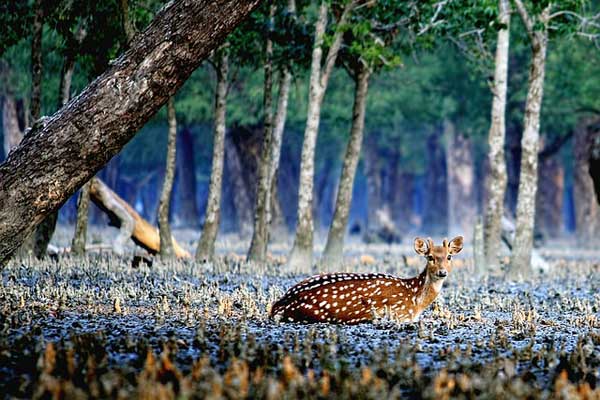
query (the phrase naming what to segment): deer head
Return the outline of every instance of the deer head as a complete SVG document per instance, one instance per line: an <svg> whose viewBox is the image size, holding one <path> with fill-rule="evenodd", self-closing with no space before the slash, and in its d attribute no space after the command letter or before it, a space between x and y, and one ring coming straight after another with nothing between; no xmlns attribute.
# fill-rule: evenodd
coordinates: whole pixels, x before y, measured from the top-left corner
<svg viewBox="0 0 600 400"><path fill-rule="evenodd" d="M425 257L427 261L427 276L431 282L437 282L445 279L452 268L451 260L453 256L461 251L463 246L463 236L457 236L449 242L445 238L441 246L434 246L433 242L431 238L425 239L419 237L415 238L414 247L416 253Z"/></svg>

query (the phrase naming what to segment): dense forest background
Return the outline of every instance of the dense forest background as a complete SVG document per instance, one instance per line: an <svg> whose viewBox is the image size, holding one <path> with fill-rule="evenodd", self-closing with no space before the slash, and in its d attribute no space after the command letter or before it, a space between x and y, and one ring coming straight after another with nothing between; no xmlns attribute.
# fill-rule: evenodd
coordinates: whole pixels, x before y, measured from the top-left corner
<svg viewBox="0 0 600 400"><path fill-rule="evenodd" d="M461 233L471 238L476 217L484 212L487 143L492 96L489 83L493 76L494 34L479 32L474 44L462 41L464 32L441 34L393 46L394 60L371 76L366 110L364 143L353 191L349 230L364 233L382 209L401 234L443 235ZM595 236L600 219L593 193L587 188L579 188L579 174L587 172L579 155L590 143L576 138L600 120L600 52L596 41L572 33L550 38L540 127L539 180L535 224L538 237L550 238L578 233L586 237ZM220 231L251 236L264 120L263 96L264 32L268 30L268 3L234 33L228 96ZM85 2L76 6L69 1L41 3L45 19L42 36L41 115L51 115L55 110L66 58L73 59L71 95L76 95L127 47L127 27L122 18L131 20L129 29L142 30L162 4L150 1L117 2ZM199 229L203 224L211 173L215 90L217 78L213 60L200 66L173 99L177 118L177 149L175 182L171 200L170 219L172 226ZM306 122L309 76L308 64L316 7L300 3L299 30L275 41L276 46L293 36L298 55L291 61L292 81L274 204L274 225L280 231L292 233L295 227L303 132ZM325 232L332 219L340 173L351 123L354 81L344 63L343 54L334 69L323 102L320 129L316 147L313 208L316 232ZM146 219L155 224L165 169L168 124L165 106L99 174L102 180L138 211ZM3 101L2 137L13 122L6 106L14 102L20 130L25 128L31 104L31 43L27 21L34 17L35 7L9 3L2 12L5 24L1 51L0 91ZM508 215L515 216L530 52L522 22L514 16L510 29L509 77L506 116L506 155L508 182L505 204ZM77 213L76 195L60 210L59 223L74 225ZM96 210L91 213L92 222L105 224L104 216ZM495 2L483 11L495 17Z"/></svg>

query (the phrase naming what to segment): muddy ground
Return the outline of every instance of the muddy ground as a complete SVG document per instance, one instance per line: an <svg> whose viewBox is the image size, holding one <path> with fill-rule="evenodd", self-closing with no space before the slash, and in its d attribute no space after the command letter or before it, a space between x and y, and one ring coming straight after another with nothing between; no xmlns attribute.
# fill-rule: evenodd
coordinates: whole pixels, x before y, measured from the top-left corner
<svg viewBox="0 0 600 400"><path fill-rule="evenodd" d="M268 266L249 265L226 249L240 244L234 240L220 244L221 257L212 264L154 261L152 266L131 267L131 255L120 258L102 251L82 260L63 256L56 260L15 259L1 272L0 301L0 394L22 398L62 395L69 397L220 398L294 398L298 397L369 398L399 397L420 398L476 397L489 398L600 398L600 253L591 250L565 254L546 248L551 269L520 283L505 282L499 270L482 277L476 277L468 249L448 279L439 298L418 323L400 324L388 319L355 326L309 325L272 322L268 317L269 307L286 289L314 271L287 271L276 256ZM409 246L356 246L343 271L384 272L411 277L421 268L422 260L411 255ZM373 255L375 264L360 263L359 254Z"/></svg>

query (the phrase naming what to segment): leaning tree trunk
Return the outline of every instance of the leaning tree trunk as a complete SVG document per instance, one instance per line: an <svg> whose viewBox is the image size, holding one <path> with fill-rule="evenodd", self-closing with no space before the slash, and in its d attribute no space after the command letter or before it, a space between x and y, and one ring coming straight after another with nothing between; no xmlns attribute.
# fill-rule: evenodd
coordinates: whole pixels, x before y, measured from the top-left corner
<svg viewBox="0 0 600 400"><path fill-rule="evenodd" d="M574 181L575 223L576 232L578 239L578 243L588 246L594 246L593 239L599 237L600 219L600 208L596 200L593 181L590 175L590 160L592 153L593 144L591 138L591 132L592 120L585 118L579 122L575 130L573 150L574 156Z"/></svg>
<svg viewBox="0 0 600 400"><path fill-rule="evenodd" d="M514 278L528 275L531 271L531 255L533 247L533 239L535 215L535 200L537 188L538 173L537 168L538 156L540 113L542 101L547 43L547 31L532 32L531 38L532 56L525 112L523 137L521 143L522 151L517 206L515 244L512 254L511 265L508 272L509 277Z"/></svg>
<svg viewBox="0 0 600 400"><path fill-rule="evenodd" d="M471 141L463 135L456 132L454 124L449 121L445 121L446 128L447 150L446 154L447 166L448 220L448 234L452 236L460 234L470 239L473 234L477 210L475 187L475 177L473 153L473 147Z"/></svg>
<svg viewBox="0 0 600 400"><path fill-rule="evenodd" d="M50 118L35 125L30 133L0 167L0 244L0 264L4 264L35 226L51 212L59 208L81 185L92 177L111 157L115 155L178 89L204 59L258 4L259 0L180 0L167 3L146 30L132 41L130 49L112 63L111 67L94 81L76 98Z"/></svg>
<svg viewBox="0 0 600 400"><path fill-rule="evenodd" d="M158 229L152 225L138 214L132 207L109 188L98 178L93 178L90 182L90 197L94 204L107 215L111 225L119 228L119 234L113 244L113 251L118 254L123 254L125 249L125 245L130 239L136 244L143 248L152 254L157 254L160 250L160 239ZM178 244L174 238L171 238L175 256L179 258L191 258L190 254Z"/></svg>
<svg viewBox="0 0 600 400"><path fill-rule="evenodd" d="M35 237L34 253L37 258L41 258L46 255L48 246L56 228L58 216L58 209L48 215L36 228ZM57 104L57 109L62 108L70 100L70 91L75 62L72 52L68 52L64 59L59 87L59 94Z"/></svg>
<svg viewBox="0 0 600 400"><path fill-rule="evenodd" d="M488 163L489 173L486 180L486 189L487 203L485 207L484 236L484 250L486 265L489 270L497 270L499 266L499 257L501 242L501 221L504 209L504 200L507 182L506 162L504 152L506 126L505 123L509 42L510 8L510 0L499 0L499 18L502 28L498 30L494 80L492 88L493 99L491 115L491 124L488 136Z"/></svg>
<svg viewBox="0 0 600 400"><path fill-rule="evenodd" d="M42 54L43 18L42 0L36 0L33 5L34 9L34 16L32 26L31 57L31 78L30 111L29 121L33 125L41 116L42 84L43 73ZM39 257L38 250L36 244L38 238L35 231L27 236L19 251L20 255L24 256L34 254Z"/></svg>
<svg viewBox="0 0 600 400"><path fill-rule="evenodd" d="M369 69L362 65L356 76L352 123L349 141L344 159L337 196L333 218L329 231L327 240L323 256L323 262L331 266L336 267L340 265L342 261L344 238L346 232L352 198L353 185L361 149L364 131L364 124L368 85L370 73Z"/></svg>
<svg viewBox="0 0 600 400"><path fill-rule="evenodd" d="M322 1L320 6L318 19L315 28L315 38L312 56L307 119L302 150L299 185L299 196L295 238L293 247L289 257L288 264L293 270L305 270L312 264L313 248L314 223L312 214L314 167L314 155L320 119L321 105L331 72L333 68L342 42L343 34L341 28L336 31L323 68L321 66L325 30L327 23L328 5L327 1ZM347 3L339 22L338 26L344 26L355 4L353 0Z"/></svg>
<svg viewBox="0 0 600 400"><path fill-rule="evenodd" d="M160 256L163 258L173 258L174 252L171 230L169 222L169 212L175 171L177 131L175 106L173 96L168 101L167 107L168 117L168 123L169 127L168 132L167 151L165 173L160 199L158 211L158 219L160 242Z"/></svg>
<svg viewBox="0 0 600 400"><path fill-rule="evenodd" d="M269 29L265 45L264 77L263 106L264 117L263 122L263 139L261 153L261 157L259 161L255 201L254 228L250 248L248 254L248 259L252 261L263 262L266 260L266 252L269 236L269 224L271 220L271 192L270 188L271 184L271 174L270 172L274 150L272 145L273 139L272 87L273 77L273 43L271 39L271 31ZM275 4L270 5L269 27L273 25L275 9Z"/></svg>
<svg viewBox="0 0 600 400"><path fill-rule="evenodd" d="M216 71L217 75L217 85L215 93L215 109L214 132L213 155L212 166L204 224L196 253L196 261L201 262L212 259L214 255L215 243L218 232L220 220L220 212L224 156L224 147L226 128L226 104L228 85L228 71L229 67L228 54L228 49L225 47L218 52L218 58Z"/></svg>

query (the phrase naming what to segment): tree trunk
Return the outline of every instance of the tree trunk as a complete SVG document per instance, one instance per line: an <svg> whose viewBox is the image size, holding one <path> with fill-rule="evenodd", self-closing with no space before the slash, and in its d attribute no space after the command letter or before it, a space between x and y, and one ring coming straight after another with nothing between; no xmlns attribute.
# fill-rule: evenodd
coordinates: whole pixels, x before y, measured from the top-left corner
<svg viewBox="0 0 600 400"><path fill-rule="evenodd" d="M34 243L34 255L38 258L44 257L47 253L48 246L56 228L58 217L58 210L56 210L51 213L36 227ZM59 94L57 104L57 109L62 108L70 99L70 91L75 62L74 57L70 51L64 58L59 87Z"/></svg>
<svg viewBox="0 0 600 400"><path fill-rule="evenodd" d="M272 82L273 80L273 43L271 39L271 31L268 30L265 48L264 79L263 106L264 117L263 122L263 139L261 153L261 157L258 166L258 175L255 200L254 221L254 228L250 248L248 254L248 259L257 262L264 262L266 259L266 253L269 237L269 227L271 220L271 184L272 178L271 174L272 160L274 155L273 142ZM275 5L271 2L269 21L269 26L273 25L275 10Z"/></svg>
<svg viewBox="0 0 600 400"><path fill-rule="evenodd" d="M4 153L6 158L7 158L11 150L19 144L23 138L23 133L19 127L19 123L16 102L13 95L6 93L3 100L2 118L4 142Z"/></svg>
<svg viewBox="0 0 600 400"><path fill-rule="evenodd" d="M213 156L212 166L204 224L196 253L196 261L202 262L213 258L216 238L218 233L220 220L220 211L224 157L224 145L226 130L226 105L228 85L228 71L229 67L228 54L228 49L224 47L218 51L217 72L217 84L215 94L215 110Z"/></svg>
<svg viewBox="0 0 600 400"><path fill-rule="evenodd" d="M171 196L175 172L176 150L177 129L176 118L176 113L173 96L167 102L168 122L169 127L168 132L167 151L165 171L165 176L161 193L158 212L158 220L160 243L160 256L163 258L173 258L174 252L171 230L169 222L169 212L171 200Z"/></svg>
<svg viewBox="0 0 600 400"><path fill-rule="evenodd" d="M152 254L156 254L160 252L160 238L158 229L145 220L127 203L97 178L92 178L90 188L90 198L98 207L108 215L110 224L120 229L120 233L113 245L115 253L124 254L124 245L130 238L137 244ZM176 242L174 238L171 238L174 249L175 256L179 258L189 258L192 256Z"/></svg>
<svg viewBox="0 0 600 400"><path fill-rule="evenodd" d="M533 247L533 235L535 216L535 200L537 188L537 180L538 176L537 165L538 158L540 113L542 101L547 43L547 31L532 33L532 56L525 112L523 136L521 143L522 152L517 205L515 245L513 249L511 264L508 274L512 279L528 275L531 271L531 255Z"/></svg>
<svg viewBox="0 0 600 400"><path fill-rule="evenodd" d="M49 119L34 126L31 132L0 167L0 218L3 222L0 228L0 264L4 264L35 226L51 212L59 208L81 185L92 177L111 157L115 155L178 89L202 61L258 4L260 0L180 0L168 3L154 19L143 34L136 36L129 50L116 60L108 70L96 79L75 99Z"/></svg>
<svg viewBox="0 0 600 400"><path fill-rule="evenodd" d="M504 210L504 201L507 182L507 174L504 150L506 130L505 121L508 67L510 12L510 0L499 0L499 21L504 28L498 30L494 80L492 88L493 98L491 116L491 124L488 136L488 162L489 174L485 180L487 201L485 207L484 234L484 250L486 267L492 271L499 269L499 258L501 246L501 221Z"/></svg>
<svg viewBox="0 0 600 400"><path fill-rule="evenodd" d="M595 197L594 184L589 172L592 143L591 136L591 131L592 120L586 118L580 121L576 127L573 147L574 157L574 182L573 184L575 208L575 226L578 242L586 247L592 246L596 244L594 239L598 240L600 227L600 209Z"/></svg>
<svg viewBox="0 0 600 400"><path fill-rule="evenodd" d="M475 177L473 153L473 147L471 141L463 135L455 132L455 127L450 121L446 121L447 129L447 153L446 157L447 161L448 209L448 236L462 235L470 238L474 230L474 226L477 213Z"/></svg>
<svg viewBox="0 0 600 400"><path fill-rule="evenodd" d="M41 114L42 82L43 75L42 58L42 43L43 21L43 0L35 0L33 7L34 7L34 17L32 27L31 60L31 77L32 81L30 105L31 123L35 123L40 118Z"/></svg>
<svg viewBox="0 0 600 400"><path fill-rule="evenodd" d="M349 141L347 147L342 169L333 218L330 228L323 256L324 263L334 267L341 265L343 252L344 239L347 227L352 197L353 185L361 149L364 131L364 124L368 85L370 73L367 67L361 66L356 76L352 123Z"/></svg>
<svg viewBox="0 0 600 400"><path fill-rule="evenodd" d="M320 119L321 105L331 72L335 63L342 41L343 33L340 29L336 31L323 68L321 66L324 36L327 23L328 5L327 1L322 1L320 6L318 19L315 28L315 38L312 56L307 119L302 150L299 185L299 195L295 241L287 264L294 270L305 270L312 265L314 225L312 212L314 167L314 155ZM339 26L344 26L355 4L353 0L348 2L339 21Z"/></svg>
<svg viewBox="0 0 600 400"><path fill-rule="evenodd" d="M190 129L185 127L177 134L176 167L176 174L174 192L176 208L176 212L172 212L172 220L176 226L200 228L200 214L198 209L197 200L196 170L194 156L195 143Z"/></svg>
<svg viewBox="0 0 600 400"><path fill-rule="evenodd" d="M89 212L89 202L90 198L89 195L91 182L87 181L82 187L78 197L77 206L77 216L74 235L72 241L71 249L73 254L77 256L82 256L85 254L85 250Z"/></svg>
<svg viewBox="0 0 600 400"><path fill-rule="evenodd" d="M544 237L556 238L562 233L563 221L564 172L562 165L555 157L545 157L538 160L540 167L538 171L538 195L536 199L536 208L535 231L539 233Z"/></svg>

